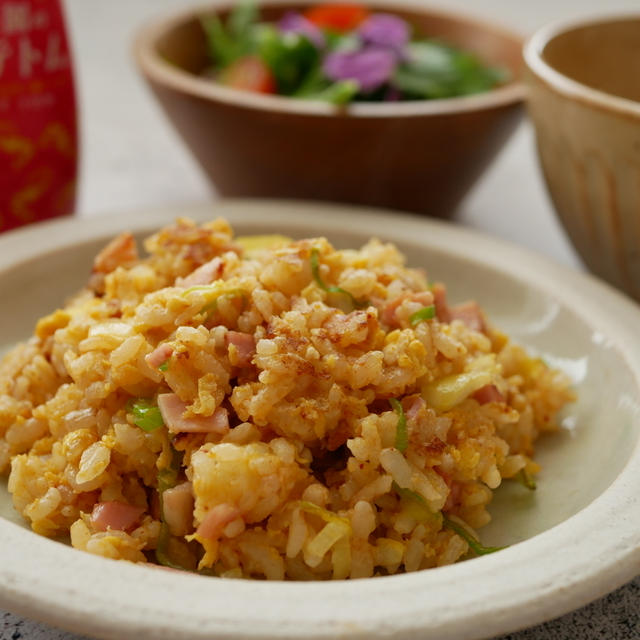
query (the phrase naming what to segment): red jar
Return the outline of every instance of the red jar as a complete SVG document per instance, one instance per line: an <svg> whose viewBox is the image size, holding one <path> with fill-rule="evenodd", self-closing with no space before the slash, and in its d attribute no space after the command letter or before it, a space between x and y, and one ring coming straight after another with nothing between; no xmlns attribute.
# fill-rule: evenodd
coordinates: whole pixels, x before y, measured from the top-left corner
<svg viewBox="0 0 640 640"><path fill-rule="evenodd" d="M61 4L58 0L0 0L0 232L29 223L73 213L75 203L77 167L77 132L76 107L71 58Z"/></svg>

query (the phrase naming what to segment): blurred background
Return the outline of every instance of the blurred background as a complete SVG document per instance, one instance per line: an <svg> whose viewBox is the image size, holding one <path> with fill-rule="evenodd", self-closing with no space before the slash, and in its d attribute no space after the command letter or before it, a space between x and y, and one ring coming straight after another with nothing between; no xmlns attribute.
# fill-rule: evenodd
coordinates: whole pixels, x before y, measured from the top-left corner
<svg viewBox="0 0 640 640"><path fill-rule="evenodd" d="M119 210L129 210L208 200L213 195L203 174L167 121L134 67L131 56L132 37L140 25L161 13L189 5L181 0L119 0L108 2L93 0L65 0L67 21L74 53L79 109L81 150L78 213L83 216ZM486 231L546 253L555 260L576 267L580 262L556 219L541 176L535 154L532 126L525 121L493 165L462 205L455 219L463 224ZM498 21L526 36L550 21L639 8L637 0L612 0L604 4L598 0L538 0L534 2L518 2L510 0L450 0L446 2L429 2L430 6L469 13L481 18Z"/></svg>

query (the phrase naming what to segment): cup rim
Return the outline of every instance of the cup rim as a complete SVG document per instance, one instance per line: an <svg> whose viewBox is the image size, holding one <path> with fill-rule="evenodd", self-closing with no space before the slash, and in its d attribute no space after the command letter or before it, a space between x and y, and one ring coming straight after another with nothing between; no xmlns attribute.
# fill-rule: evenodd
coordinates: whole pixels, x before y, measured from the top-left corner
<svg viewBox="0 0 640 640"><path fill-rule="evenodd" d="M475 95L444 99L372 104L364 103L337 106L321 102L298 100L283 96L265 95L234 89L210 82L166 62L155 50L155 44L160 37L179 24L206 10L228 8L233 4L232 0L211 0L207 3L195 5L165 14L146 23L135 33L133 45L133 56L140 70L148 80L173 90L199 98L223 103L229 105L271 112L328 117L342 116L372 118L389 118L409 116L446 115L504 107L523 102L526 95L526 88L522 79L517 78L498 88ZM500 25L463 14L425 7L419 0L402 0L393 6L393 10L416 11L469 24L476 28L499 33L506 38L522 43L523 37L516 32ZM389 0L370 0L369 5L373 7L388 8L391 4ZM291 4L291 0L268 0L268 4L272 6ZM315 0L296 0L301 4L313 4Z"/></svg>
<svg viewBox="0 0 640 640"><path fill-rule="evenodd" d="M640 118L640 103L630 99L608 93L588 86L559 71L543 59L543 52L547 45L555 39L571 31L588 26L600 25L628 20L640 20L640 12L635 11L619 12L598 14L585 17L561 20L546 25L534 33L524 45L523 54L525 63L529 71L537 78L565 97L580 100L594 107L608 111L614 110L622 114L636 118Z"/></svg>

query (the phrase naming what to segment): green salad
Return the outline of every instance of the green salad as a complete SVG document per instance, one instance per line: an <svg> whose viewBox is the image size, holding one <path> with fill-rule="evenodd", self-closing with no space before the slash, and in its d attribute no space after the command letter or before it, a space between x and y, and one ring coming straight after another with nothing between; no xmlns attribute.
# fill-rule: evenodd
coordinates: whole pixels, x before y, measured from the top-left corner
<svg viewBox="0 0 640 640"><path fill-rule="evenodd" d="M302 12L292 11L286 13L276 22L261 22L256 4L244 3L236 6L224 23L215 14L201 17L201 23L206 34L211 63L206 75L225 86L267 94L276 94L296 98L322 100L337 104L368 101L400 101L449 98L487 91L509 80L508 70L487 65L474 54L415 31L410 23L395 14L372 12L360 5L316 5Z"/></svg>

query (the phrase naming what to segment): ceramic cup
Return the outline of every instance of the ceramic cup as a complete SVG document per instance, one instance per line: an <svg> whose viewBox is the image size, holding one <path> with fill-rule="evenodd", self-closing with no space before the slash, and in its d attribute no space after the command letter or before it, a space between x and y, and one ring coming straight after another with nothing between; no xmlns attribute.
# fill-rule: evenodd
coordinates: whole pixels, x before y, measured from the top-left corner
<svg viewBox="0 0 640 640"><path fill-rule="evenodd" d="M583 260L592 271L640 301L640 73L640 13L633 16L611 17L549 26L536 33L526 45L524 52L530 90L529 109L535 126L538 154L548 189L560 219Z"/></svg>

